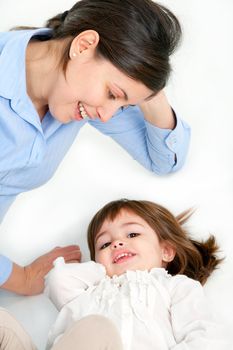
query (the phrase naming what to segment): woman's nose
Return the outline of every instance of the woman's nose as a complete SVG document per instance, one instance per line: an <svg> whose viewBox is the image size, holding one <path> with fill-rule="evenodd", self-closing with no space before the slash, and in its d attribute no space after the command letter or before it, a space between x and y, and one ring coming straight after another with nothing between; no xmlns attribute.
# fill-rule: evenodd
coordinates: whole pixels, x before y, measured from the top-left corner
<svg viewBox="0 0 233 350"><path fill-rule="evenodd" d="M114 249L118 249L121 248L125 245L124 242L117 240L118 241L114 241L112 244L112 248Z"/></svg>
<svg viewBox="0 0 233 350"><path fill-rule="evenodd" d="M109 105L104 108L99 109L98 111L102 122L106 122L111 119L116 112L120 109L120 105Z"/></svg>

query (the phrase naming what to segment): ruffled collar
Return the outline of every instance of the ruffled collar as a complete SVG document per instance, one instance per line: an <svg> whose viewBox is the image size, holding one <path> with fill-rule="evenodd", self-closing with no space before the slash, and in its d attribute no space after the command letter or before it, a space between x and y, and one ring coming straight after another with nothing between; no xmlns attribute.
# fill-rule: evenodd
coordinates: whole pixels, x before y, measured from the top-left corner
<svg viewBox="0 0 233 350"><path fill-rule="evenodd" d="M118 284L121 283L125 281L130 281L139 282L139 281L143 282L150 281L152 277L156 278L157 279L162 277L163 278L168 278L172 277L169 275L168 271L163 268L153 268L150 270L137 270L133 271L129 270L124 273L125 274L119 275L120 276L115 275L112 277L108 277L106 278L114 284Z"/></svg>

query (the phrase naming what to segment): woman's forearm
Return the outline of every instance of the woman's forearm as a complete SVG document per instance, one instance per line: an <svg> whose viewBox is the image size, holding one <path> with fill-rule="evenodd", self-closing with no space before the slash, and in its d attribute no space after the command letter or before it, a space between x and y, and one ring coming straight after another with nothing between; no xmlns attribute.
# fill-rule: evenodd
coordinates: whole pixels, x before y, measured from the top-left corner
<svg viewBox="0 0 233 350"><path fill-rule="evenodd" d="M0 288L23 295L35 295L43 292L44 288L44 279L47 274L53 267L53 261L58 257L64 257L66 262L72 262L74 261L79 262L81 258L81 254L79 246L75 245L71 245L66 247L57 247L45 254L41 256L25 267L23 267L14 263L11 274L5 283Z"/></svg>
<svg viewBox="0 0 233 350"><path fill-rule="evenodd" d="M166 96L164 92L165 91L160 91L157 95L150 100L142 103L139 106L143 113L146 120L157 127L165 129L174 129L176 125L176 121L172 109L169 104Z"/></svg>
<svg viewBox="0 0 233 350"><path fill-rule="evenodd" d="M30 295L28 286L27 281L25 268L14 263L13 266L11 274L7 281L1 286L1 288L18 294L25 295Z"/></svg>

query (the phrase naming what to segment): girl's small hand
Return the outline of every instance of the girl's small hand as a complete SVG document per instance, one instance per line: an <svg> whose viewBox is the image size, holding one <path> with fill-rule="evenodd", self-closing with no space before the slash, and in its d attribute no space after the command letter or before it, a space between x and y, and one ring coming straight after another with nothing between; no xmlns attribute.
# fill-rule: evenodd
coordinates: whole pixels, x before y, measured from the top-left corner
<svg viewBox="0 0 233 350"><path fill-rule="evenodd" d="M176 124L176 122L174 114L169 104L165 94L163 90L160 90L154 97L147 101L142 102L139 106L143 113L146 120L152 124L160 128L169 129L174 129Z"/></svg>
<svg viewBox="0 0 233 350"><path fill-rule="evenodd" d="M53 268L53 261L58 257L63 256L66 262L80 262L81 258L81 252L79 246L75 245L71 245L66 247L57 247L45 254L41 256L25 267L22 267L16 264L13 264L13 270L9 278L4 285L1 286L1 288L20 294L25 295L33 295L38 294L43 292L44 288L44 278L49 271Z"/></svg>

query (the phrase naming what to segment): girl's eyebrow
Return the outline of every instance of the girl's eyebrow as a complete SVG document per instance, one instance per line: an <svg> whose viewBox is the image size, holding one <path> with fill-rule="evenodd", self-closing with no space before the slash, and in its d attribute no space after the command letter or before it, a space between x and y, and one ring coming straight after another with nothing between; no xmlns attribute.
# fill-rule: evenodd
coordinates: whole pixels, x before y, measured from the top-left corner
<svg viewBox="0 0 233 350"><path fill-rule="evenodd" d="M122 226L133 225L138 225L144 227L144 225L138 222L128 222L124 223L120 226L124 227Z"/></svg>
<svg viewBox="0 0 233 350"><path fill-rule="evenodd" d="M120 226L123 227L131 225L136 225L140 226L144 228L144 225L137 222L128 222L124 223ZM106 229L105 231L102 231L97 234L95 238L95 244L99 238L103 235L107 233Z"/></svg>
<svg viewBox="0 0 233 350"><path fill-rule="evenodd" d="M107 231L104 231L100 232L96 235L94 240L94 244L96 244L97 240L102 236L107 233Z"/></svg>

